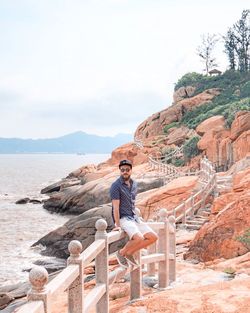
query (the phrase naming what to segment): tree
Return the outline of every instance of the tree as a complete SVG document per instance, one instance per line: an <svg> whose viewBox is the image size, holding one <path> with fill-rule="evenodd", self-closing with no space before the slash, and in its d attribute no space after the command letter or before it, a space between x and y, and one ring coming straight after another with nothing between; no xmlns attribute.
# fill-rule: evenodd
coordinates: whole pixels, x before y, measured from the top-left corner
<svg viewBox="0 0 250 313"><path fill-rule="evenodd" d="M231 69L237 69L243 72L250 70L250 10L243 10L240 20L235 23L228 31L226 36L224 37L225 43L225 52L227 53Z"/></svg>
<svg viewBox="0 0 250 313"><path fill-rule="evenodd" d="M209 35L211 34L207 34L202 36L202 43L197 49L197 54L201 57L202 61L205 65L205 70L207 75L208 73L212 68L217 66L216 61L216 60L213 56L213 51L218 40L216 35L215 34Z"/></svg>
<svg viewBox="0 0 250 313"><path fill-rule="evenodd" d="M223 38L225 41L225 53L227 54L229 61L231 71L236 69L236 48L235 50L236 45L234 35L233 30L230 28L227 33L227 36L223 37Z"/></svg>

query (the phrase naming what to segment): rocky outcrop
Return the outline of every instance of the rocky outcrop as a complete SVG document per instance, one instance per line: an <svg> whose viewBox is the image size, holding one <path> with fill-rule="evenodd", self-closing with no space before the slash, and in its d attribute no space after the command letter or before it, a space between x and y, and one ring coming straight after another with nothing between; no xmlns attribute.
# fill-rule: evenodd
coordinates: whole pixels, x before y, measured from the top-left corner
<svg viewBox="0 0 250 313"><path fill-rule="evenodd" d="M231 129L226 129L223 116L215 116L208 119L198 125L196 129L197 133L203 135L198 144L198 148L204 152L210 160L220 166L223 165L227 165L231 166L233 163L238 161L246 156L250 151L250 111L239 111L236 115L232 125Z"/></svg>
<svg viewBox="0 0 250 313"><path fill-rule="evenodd" d="M173 99L173 104L175 104L180 101L186 98L188 98L192 97L194 93L196 88L192 86L188 86L184 87L185 86L181 87L174 92Z"/></svg>
<svg viewBox="0 0 250 313"><path fill-rule="evenodd" d="M183 144L188 139L194 136L195 135L195 131L184 126L180 126L182 127L171 129L171 130L167 136L165 142L168 145L174 145L179 146Z"/></svg>
<svg viewBox="0 0 250 313"><path fill-rule="evenodd" d="M83 250L87 248L94 240L95 232L96 234L95 224L98 219L102 218L106 220L108 225L107 231L110 231L114 226L111 213L111 205L103 205L92 209L74 218L72 218L62 226L51 232L32 245L35 246L41 244L46 247L41 254L53 256L61 258L67 258L69 255L68 249L68 245L71 240L79 240L83 246ZM111 253L119 248L123 243L117 242L109 248Z"/></svg>
<svg viewBox="0 0 250 313"><path fill-rule="evenodd" d="M221 89L217 88L214 88L206 90L205 91L194 96L193 97L181 100L178 103L178 105L181 105L184 111L189 111L197 107L210 102L214 97L219 95L221 91Z"/></svg>
<svg viewBox="0 0 250 313"><path fill-rule="evenodd" d="M198 177L194 176L188 177L181 177L173 180L166 185L162 187L143 194L138 196L138 199L136 203L137 207L140 208L142 215L146 220L149 219L156 218L159 208L165 208L170 211L188 198L195 189L198 188L197 181L198 183Z"/></svg>
<svg viewBox="0 0 250 313"><path fill-rule="evenodd" d="M230 139L233 141L237 138L244 132L249 130L250 128L250 112L246 111L240 111L236 113L235 118L231 126L231 132Z"/></svg>
<svg viewBox="0 0 250 313"><path fill-rule="evenodd" d="M221 90L219 88L215 88L209 89L197 95L193 96L195 88L190 86L191 87L182 87L175 92L174 97L174 104L166 109L156 113L149 117L149 118L139 125L135 133L135 137L141 138L142 140L163 134L163 127L171 123L180 121L184 113L193 109L203 104L208 103L215 97L220 94Z"/></svg>
<svg viewBox="0 0 250 313"><path fill-rule="evenodd" d="M129 143L121 146L112 151L111 157L107 162L107 164L112 165L118 167L120 160L124 159L128 159L132 162L133 166L139 165L140 164L147 163L148 159L148 153L149 153L148 149L141 149L137 147L134 143Z"/></svg>
<svg viewBox="0 0 250 313"><path fill-rule="evenodd" d="M139 125L135 133L135 137L142 138L140 139L144 140L151 137L161 135L163 132L163 127L173 122L179 121L181 119L182 115L182 106L177 104L178 105L174 105L151 116L149 118Z"/></svg>
<svg viewBox="0 0 250 313"><path fill-rule="evenodd" d="M201 123L196 127L196 131L198 135L202 136L206 133L211 130L217 131L224 130L225 128L225 118L221 115L217 115L207 119Z"/></svg>
<svg viewBox="0 0 250 313"><path fill-rule="evenodd" d="M234 176L232 192L223 195L216 199L212 208L212 212L215 216L211 218L210 222L204 225L197 234L194 240L191 244L189 250L186 254L185 257L189 259L195 259L201 261L210 261L219 258L232 258L244 254L249 251L250 245L240 238L247 238L247 233L249 229L250 225L250 168L247 168Z"/></svg>
<svg viewBox="0 0 250 313"><path fill-rule="evenodd" d="M67 214L80 214L90 209L99 206L97 205L105 204L110 202L110 197L109 192L111 184L119 177L119 172L117 167L109 167L109 171L110 173L98 179L89 180L89 178L87 175L88 182L84 183L83 185L79 185L62 188L59 192L55 192L50 194L50 198L44 201L44 208L50 211L58 213ZM145 165L141 166L133 168L133 178L137 180L138 186L138 193L159 187L163 185L163 181L155 172L151 177L145 178L141 178L141 173L145 173ZM82 178L86 181L85 177Z"/></svg>

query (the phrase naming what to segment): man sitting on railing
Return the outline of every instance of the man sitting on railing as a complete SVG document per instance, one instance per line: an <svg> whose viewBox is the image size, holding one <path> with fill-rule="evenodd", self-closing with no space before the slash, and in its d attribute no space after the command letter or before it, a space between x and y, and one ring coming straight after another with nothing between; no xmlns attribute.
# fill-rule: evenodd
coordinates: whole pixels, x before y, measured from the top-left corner
<svg viewBox="0 0 250 313"><path fill-rule="evenodd" d="M137 183L131 179L132 167L132 163L128 160L123 160L119 162L120 176L112 185L110 190L110 194L112 202L112 214L115 225L114 230L123 230L129 235L129 240L123 248L117 252L117 258L120 265L124 267L128 267L129 263L137 266L138 264L133 255L137 251L150 245L155 242L158 238L157 234L145 223L136 215L135 208L135 201L137 190Z"/></svg>

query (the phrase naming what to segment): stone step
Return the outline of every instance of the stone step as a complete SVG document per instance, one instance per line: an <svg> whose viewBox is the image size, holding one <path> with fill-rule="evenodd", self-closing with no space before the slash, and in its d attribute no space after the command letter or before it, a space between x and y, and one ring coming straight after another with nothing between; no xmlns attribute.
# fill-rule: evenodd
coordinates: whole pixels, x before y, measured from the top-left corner
<svg viewBox="0 0 250 313"><path fill-rule="evenodd" d="M196 218L196 216L195 216L191 218L186 219L188 220L186 221L196 221L200 223L204 223L208 221L208 219L206 218Z"/></svg>
<svg viewBox="0 0 250 313"><path fill-rule="evenodd" d="M201 215L195 215L195 218L203 220L208 220L208 219Z"/></svg>
<svg viewBox="0 0 250 313"><path fill-rule="evenodd" d="M186 221L186 224L193 225L201 225L201 226L206 222L201 222L194 220L189 220L191 221Z"/></svg>
<svg viewBox="0 0 250 313"><path fill-rule="evenodd" d="M201 227L201 225L187 224L185 224L186 229L188 229L199 230Z"/></svg>

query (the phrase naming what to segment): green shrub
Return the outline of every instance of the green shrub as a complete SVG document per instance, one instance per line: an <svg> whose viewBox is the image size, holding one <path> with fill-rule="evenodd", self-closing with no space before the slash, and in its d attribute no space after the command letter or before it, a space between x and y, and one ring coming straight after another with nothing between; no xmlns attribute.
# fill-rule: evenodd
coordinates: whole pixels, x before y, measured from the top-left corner
<svg viewBox="0 0 250 313"><path fill-rule="evenodd" d="M178 167L184 166L185 164L185 160L180 158L176 159L178 158L173 158L171 163L175 166Z"/></svg>
<svg viewBox="0 0 250 313"><path fill-rule="evenodd" d="M249 251L250 249L250 228L248 228L244 233L242 236L239 236L235 239L241 242Z"/></svg>
<svg viewBox="0 0 250 313"><path fill-rule="evenodd" d="M250 97L250 81L247 82L241 87L240 94L241 97Z"/></svg>
<svg viewBox="0 0 250 313"><path fill-rule="evenodd" d="M195 72L189 72L191 73L187 73L179 79L175 86L174 90L176 91L177 90L181 87L191 86L195 86L200 82L203 77L203 75Z"/></svg>
<svg viewBox="0 0 250 313"><path fill-rule="evenodd" d="M169 129L174 128L172 127L177 127L181 124L178 122L173 122L169 124L165 126L164 126L163 130L165 134L167 134Z"/></svg>
<svg viewBox="0 0 250 313"><path fill-rule="evenodd" d="M185 142L183 149L184 157L185 161L188 161L193 157L199 154L200 152L200 151L197 146L197 144L200 139L200 137L199 136L195 136Z"/></svg>

